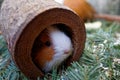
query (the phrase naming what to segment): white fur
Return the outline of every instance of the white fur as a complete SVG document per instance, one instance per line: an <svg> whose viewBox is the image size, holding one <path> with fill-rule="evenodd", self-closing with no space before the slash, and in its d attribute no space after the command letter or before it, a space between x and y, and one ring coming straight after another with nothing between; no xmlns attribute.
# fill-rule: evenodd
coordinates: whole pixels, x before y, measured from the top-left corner
<svg viewBox="0 0 120 80"><path fill-rule="evenodd" d="M65 3L64 2L64 0L53 0L61 4Z"/></svg>
<svg viewBox="0 0 120 80"><path fill-rule="evenodd" d="M70 39L65 33L60 31L60 30L53 28L55 29L50 29L50 37L54 47L55 52L55 56L54 54L52 61L46 63L44 70L46 72L50 71L53 67L58 67L66 58L72 54L72 49L73 51L72 44L72 43ZM65 51L68 51L70 53L65 53Z"/></svg>

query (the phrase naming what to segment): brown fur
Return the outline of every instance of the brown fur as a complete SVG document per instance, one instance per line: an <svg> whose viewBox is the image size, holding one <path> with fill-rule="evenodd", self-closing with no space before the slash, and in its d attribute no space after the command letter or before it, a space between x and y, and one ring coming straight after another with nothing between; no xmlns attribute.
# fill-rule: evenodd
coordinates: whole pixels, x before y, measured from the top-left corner
<svg viewBox="0 0 120 80"><path fill-rule="evenodd" d="M50 46L48 46L47 47L46 42L50 41L50 37L48 35L49 33L47 29L43 31L38 38L39 40L40 43L41 41L41 46L37 52L34 58L34 62L37 63L38 67L40 67L42 69L44 66L46 62L51 61L54 54L54 50L52 44L52 42Z"/></svg>

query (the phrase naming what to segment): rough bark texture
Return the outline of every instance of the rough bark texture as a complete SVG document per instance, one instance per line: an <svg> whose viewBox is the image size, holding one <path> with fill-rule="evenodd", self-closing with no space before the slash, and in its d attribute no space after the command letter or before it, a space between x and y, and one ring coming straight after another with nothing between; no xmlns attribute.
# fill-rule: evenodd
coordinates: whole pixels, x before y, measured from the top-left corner
<svg viewBox="0 0 120 80"><path fill-rule="evenodd" d="M83 23L81 20L74 12L60 4L56 3L52 0L4 0L4 1L1 7L0 20L0 24L2 31L2 33L7 41L9 50L13 58L13 59L22 72L27 76L32 79L36 79L39 76L43 76L44 74L37 68L33 62L31 56L32 58L31 53L34 42L36 38L47 26L55 24L59 24L59 23L67 25L70 30L71 28L71 33L74 49L73 55L69 58L68 63L72 62L74 60L78 60L84 48L85 38L85 28Z"/></svg>

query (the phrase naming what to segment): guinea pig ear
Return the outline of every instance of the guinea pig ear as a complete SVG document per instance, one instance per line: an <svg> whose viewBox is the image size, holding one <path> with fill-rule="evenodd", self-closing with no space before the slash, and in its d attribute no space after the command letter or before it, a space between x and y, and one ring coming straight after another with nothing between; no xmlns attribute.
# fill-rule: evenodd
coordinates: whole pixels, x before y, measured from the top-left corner
<svg viewBox="0 0 120 80"><path fill-rule="evenodd" d="M32 52L37 53L39 49L43 46L43 43L40 41L36 40L34 43L33 47Z"/></svg>
<svg viewBox="0 0 120 80"><path fill-rule="evenodd" d="M35 40L34 42L32 51L35 52L36 52L42 47L43 47L45 41L43 40L46 40L48 36L48 31L46 29L39 34L41 35L38 35L38 36Z"/></svg>
<svg viewBox="0 0 120 80"><path fill-rule="evenodd" d="M45 31L49 32L49 33L54 31L58 29L56 25L52 25L46 28L48 29Z"/></svg>

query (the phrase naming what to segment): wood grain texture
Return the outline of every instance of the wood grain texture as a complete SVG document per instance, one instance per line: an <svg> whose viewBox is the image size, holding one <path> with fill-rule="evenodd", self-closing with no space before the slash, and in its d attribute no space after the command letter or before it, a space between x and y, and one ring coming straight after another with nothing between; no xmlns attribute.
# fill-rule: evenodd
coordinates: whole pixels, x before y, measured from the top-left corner
<svg viewBox="0 0 120 80"><path fill-rule="evenodd" d="M14 61L21 71L28 77L35 80L38 76L42 76L41 77L44 75L41 70L38 69L34 63L33 63L31 54L33 45L37 37L47 26L55 24L65 24L70 29L72 42L73 42L74 51L72 56L67 60L68 64L69 64L73 61L75 61L79 59L82 52L84 48L85 40L86 36L84 24L83 22L73 11L66 7L57 3L52 0L4 0L4 1L1 7L0 20L0 26L3 34L8 44L8 47Z"/></svg>

